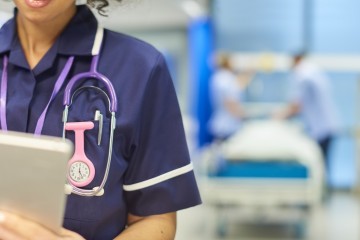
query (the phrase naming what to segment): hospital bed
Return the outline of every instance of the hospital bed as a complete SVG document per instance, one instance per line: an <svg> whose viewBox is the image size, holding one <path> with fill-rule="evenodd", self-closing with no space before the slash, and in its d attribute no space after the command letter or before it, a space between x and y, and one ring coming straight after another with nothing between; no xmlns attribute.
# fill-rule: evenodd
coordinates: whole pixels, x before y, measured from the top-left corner
<svg viewBox="0 0 360 240"><path fill-rule="evenodd" d="M303 134L298 126L287 122L273 121L255 121L247 124L231 138L222 143L214 143L203 152L200 183L204 203L215 207L218 214L217 233L224 236L227 232L226 214L222 211L230 206L241 207L242 211L239 215L247 220L257 222L261 221L294 223L296 234L299 238L305 234L306 220L312 208L321 203L324 183L324 170L322 154L317 144Z"/></svg>

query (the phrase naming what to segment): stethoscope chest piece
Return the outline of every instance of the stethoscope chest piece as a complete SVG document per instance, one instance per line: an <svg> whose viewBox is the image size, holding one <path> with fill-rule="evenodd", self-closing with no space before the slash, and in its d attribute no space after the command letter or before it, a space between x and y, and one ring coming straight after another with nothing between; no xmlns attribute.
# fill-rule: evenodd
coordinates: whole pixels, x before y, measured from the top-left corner
<svg viewBox="0 0 360 240"><path fill-rule="evenodd" d="M93 180L95 176L95 168L92 162L88 158L85 153L84 146L84 134L85 130L88 130L94 128L94 124L91 122L68 122L65 126L65 130L71 130L75 132L75 151L73 157L69 160L68 165L68 181L72 184L77 187L83 187L89 185Z"/></svg>

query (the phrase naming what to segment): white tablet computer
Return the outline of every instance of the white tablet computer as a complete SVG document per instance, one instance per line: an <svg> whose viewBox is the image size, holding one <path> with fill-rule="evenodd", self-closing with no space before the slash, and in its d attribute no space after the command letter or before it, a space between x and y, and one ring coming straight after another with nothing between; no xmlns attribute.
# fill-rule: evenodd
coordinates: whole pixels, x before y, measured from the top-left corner
<svg viewBox="0 0 360 240"><path fill-rule="evenodd" d="M64 187L66 180L66 174L67 162L71 158L73 147L71 142L62 140L61 138L42 136L36 137L32 134L13 132L0 132L0 209L13 212L35 221L47 227L55 232L60 231L63 222L63 218L66 202L66 196L64 192Z"/></svg>

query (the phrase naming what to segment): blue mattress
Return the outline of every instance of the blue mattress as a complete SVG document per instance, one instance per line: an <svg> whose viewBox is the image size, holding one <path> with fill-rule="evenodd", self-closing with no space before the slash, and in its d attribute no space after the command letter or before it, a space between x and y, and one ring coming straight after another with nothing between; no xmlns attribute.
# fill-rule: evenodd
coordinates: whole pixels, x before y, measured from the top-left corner
<svg viewBox="0 0 360 240"><path fill-rule="evenodd" d="M214 177L230 177L253 178L282 178L303 179L307 178L309 174L307 167L295 161L256 161L242 160L240 161L227 161L220 167Z"/></svg>

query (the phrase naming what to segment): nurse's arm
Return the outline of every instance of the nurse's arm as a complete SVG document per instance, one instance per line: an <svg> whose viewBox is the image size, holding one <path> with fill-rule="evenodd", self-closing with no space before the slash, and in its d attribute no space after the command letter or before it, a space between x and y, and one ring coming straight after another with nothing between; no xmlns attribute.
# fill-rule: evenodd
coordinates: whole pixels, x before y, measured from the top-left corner
<svg viewBox="0 0 360 240"><path fill-rule="evenodd" d="M172 240L175 238L176 228L176 212L169 213L144 217L137 216L130 214L128 216L128 227L114 240L147 240L151 239L164 240Z"/></svg>
<svg viewBox="0 0 360 240"><path fill-rule="evenodd" d="M302 107L300 103L298 102L291 102L283 109L282 109L274 114L273 115L274 118L279 119L286 119L292 117L300 113Z"/></svg>
<svg viewBox="0 0 360 240"><path fill-rule="evenodd" d="M230 114L236 118L238 118L240 119L245 117L245 112L242 106L239 102L232 99L227 99L223 101L225 102L224 103L225 107Z"/></svg>

